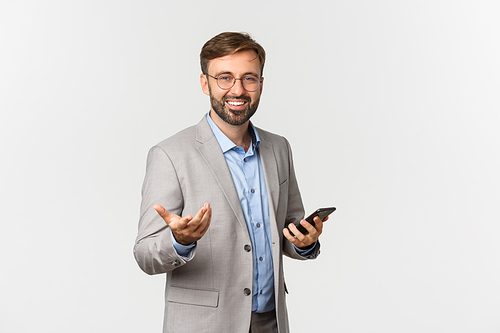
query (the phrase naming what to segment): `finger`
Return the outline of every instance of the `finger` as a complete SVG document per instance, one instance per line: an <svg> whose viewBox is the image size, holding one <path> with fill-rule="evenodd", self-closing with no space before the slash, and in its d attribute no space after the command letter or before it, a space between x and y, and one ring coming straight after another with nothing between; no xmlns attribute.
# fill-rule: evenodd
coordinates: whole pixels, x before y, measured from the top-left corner
<svg viewBox="0 0 500 333"><path fill-rule="evenodd" d="M154 204L153 207L157 212L163 219L167 224L169 224L171 219L171 214L162 206L158 204Z"/></svg>
<svg viewBox="0 0 500 333"><path fill-rule="evenodd" d="M170 226L173 229L180 230L184 229L188 227L188 225L193 218L191 215L187 215L186 217L180 218L176 221L171 223ZM173 215L172 213L171 215Z"/></svg>
<svg viewBox="0 0 500 333"><path fill-rule="evenodd" d="M163 219L168 226L173 230L179 230L185 228L188 223L192 218L191 216L187 216L183 218L181 218L177 215L169 213L164 207L158 204L153 205L153 207Z"/></svg>
<svg viewBox="0 0 500 333"><path fill-rule="evenodd" d="M197 230L202 235L204 235L210 225L212 213L212 208L208 206L207 212L205 213L199 226Z"/></svg>
<svg viewBox="0 0 500 333"><path fill-rule="evenodd" d="M210 224L212 215L212 207L211 209L210 204L207 203L205 207L207 208L207 210L202 219L202 224L204 224L207 228Z"/></svg>
<svg viewBox="0 0 500 333"><path fill-rule="evenodd" d="M284 236L292 243L296 245L298 245L295 243L298 243L297 239L293 236L291 234L288 228L284 228L283 231Z"/></svg>
<svg viewBox="0 0 500 333"><path fill-rule="evenodd" d="M299 242L303 242L305 240L306 236L299 231L296 226L292 223L291 222L288 226L289 232L290 230L292 234L293 233L295 240Z"/></svg>
<svg viewBox="0 0 500 333"><path fill-rule="evenodd" d="M296 238L298 237L294 236L293 236L289 229L285 228L284 227L283 233L286 238L293 244L297 247L300 248L304 248L308 246L314 242L310 240L308 239L310 238L306 238L306 239L307 242L303 242ZM296 232L300 234L300 232L298 231ZM295 233L293 230L292 232L295 234Z"/></svg>
<svg viewBox="0 0 500 333"><path fill-rule="evenodd" d="M300 221L300 224L308 231L308 235L306 235L314 238L318 232L317 230L319 217L318 219L314 218L315 226L312 225L304 219ZM322 222L320 221L319 221L320 223ZM321 227L320 225L319 227Z"/></svg>
<svg viewBox="0 0 500 333"><path fill-rule="evenodd" d="M201 223L201 222L204 216L207 211L206 205L200 208L200 209L197 213L189 223L189 225L188 225L191 230L196 230Z"/></svg>
<svg viewBox="0 0 500 333"><path fill-rule="evenodd" d="M209 219L208 223L210 224L212 216L212 209L210 205L211 204L206 204L208 205L209 213L208 219Z"/></svg>
<svg viewBox="0 0 500 333"><path fill-rule="evenodd" d="M197 216L198 219L199 217L199 221L196 221L196 227L194 231L201 233L205 233L204 232L208 227L209 223L211 219L211 208L210 206L207 202L202 208L200 211L204 212L201 216ZM195 224L192 225L195 226Z"/></svg>
<svg viewBox="0 0 500 333"><path fill-rule="evenodd" d="M323 222L319 217L315 217L314 219L315 225L316 226L314 226L318 233L318 237L322 232L323 226ZM328 220L328 217L327 218Z"/></svg>

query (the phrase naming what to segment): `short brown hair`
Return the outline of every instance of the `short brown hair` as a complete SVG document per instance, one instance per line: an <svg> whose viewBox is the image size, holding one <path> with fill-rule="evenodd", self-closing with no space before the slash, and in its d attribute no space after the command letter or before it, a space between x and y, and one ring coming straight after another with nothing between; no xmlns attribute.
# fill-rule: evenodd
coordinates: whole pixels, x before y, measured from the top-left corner
<svg viewBox="0 0 500 333"><path fill-rule="evenodd" d="M259 44L246 33L228 32L224 32L217 35L205 43L201 50L200 57L201 70L203 74L208 74L208 61L227 55L233 54L239 51L246 50L254 50L261 63L261 74L262 76L265 60L265 51L261 45Z"/></svg>

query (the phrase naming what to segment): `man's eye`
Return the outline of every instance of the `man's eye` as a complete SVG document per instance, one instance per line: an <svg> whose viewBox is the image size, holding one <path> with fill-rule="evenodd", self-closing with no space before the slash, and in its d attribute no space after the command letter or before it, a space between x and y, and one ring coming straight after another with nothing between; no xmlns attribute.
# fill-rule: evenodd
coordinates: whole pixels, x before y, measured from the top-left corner
<svg viewBox="0 0 500 333"><path fill-rule="evenodd" d="M252 83L254 83L258 82L258 78L257 78L253 76L246 76L248 77L244 77L245 82Z"/></svg>
<svg viewBox="0 0 500 333"><path fill-rule="evenodd" d="M218 78L218 80L225 81L230 81L232 80L232 76L228 75L220 75Z"/></svg>

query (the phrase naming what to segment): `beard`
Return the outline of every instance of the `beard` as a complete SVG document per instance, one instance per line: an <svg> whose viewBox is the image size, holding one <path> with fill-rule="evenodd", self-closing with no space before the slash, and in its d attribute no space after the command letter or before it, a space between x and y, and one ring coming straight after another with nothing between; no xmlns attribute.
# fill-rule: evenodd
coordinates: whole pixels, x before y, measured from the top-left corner
<svg viewBox="0 0 500 333"><path fill-rule="evenodd" d="M211 90L209 87L210 93L210 97L211 107L220 118L228 124L237 126L242 125L248 121L255 113L258 107L260 99L260 95L254 102L250 97L244 96L234 96L226 95L219 100L213 95ZM232 99L236 99L243 100L247 102L245 108L241 110L232 110L227 106L226 101Z"/></svg>

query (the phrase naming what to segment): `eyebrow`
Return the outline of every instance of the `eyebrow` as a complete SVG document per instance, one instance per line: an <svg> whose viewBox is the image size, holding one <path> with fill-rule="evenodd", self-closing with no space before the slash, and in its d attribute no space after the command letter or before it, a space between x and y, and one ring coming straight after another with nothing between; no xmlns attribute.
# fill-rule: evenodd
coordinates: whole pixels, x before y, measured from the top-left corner
<svg viewBox="0 0 500 333"><path fill-rule="evenodd" d="M233 76L233 77L237 77L234 74L229 71L222 71L220 72L215 74L214 76L217 77L220 75L225 74L229 74ZM243 76L252 75L257 77L260 78L260 76L254 72L247 72L242 75Z"/></svg>

